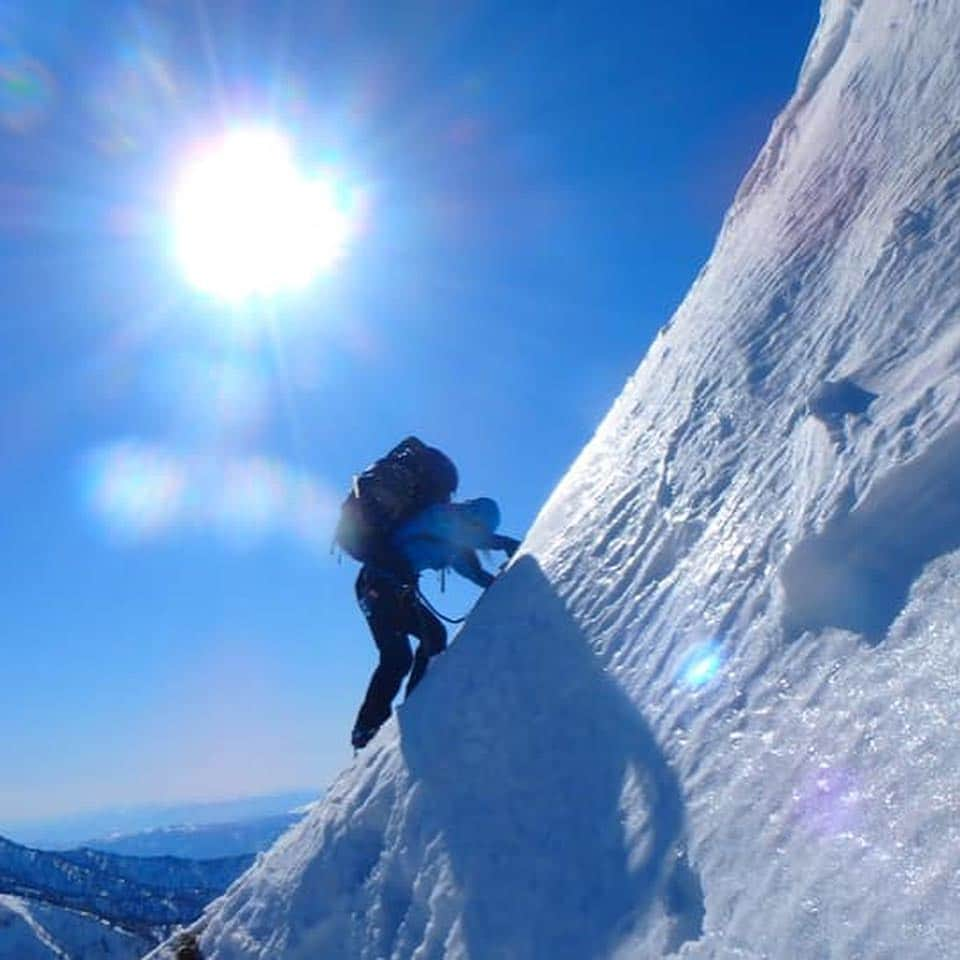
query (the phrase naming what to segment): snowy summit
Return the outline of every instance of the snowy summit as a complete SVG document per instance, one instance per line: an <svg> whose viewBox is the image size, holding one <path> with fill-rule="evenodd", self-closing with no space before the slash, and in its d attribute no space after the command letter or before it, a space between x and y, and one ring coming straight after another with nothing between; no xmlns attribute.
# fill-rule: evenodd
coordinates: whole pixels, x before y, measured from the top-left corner
<svg viewBox="0 0 960 960"><path fill-rule="evenodd" d="M960 7L952 0L827 0L796 91L738 194L709 263L592 440L546 505L517 557L416 692L312 813L284 837L191 928L205 960L408 960L585 960L589 958L943 958L955 956L960 938L960 646L960 275Z"/></svg>

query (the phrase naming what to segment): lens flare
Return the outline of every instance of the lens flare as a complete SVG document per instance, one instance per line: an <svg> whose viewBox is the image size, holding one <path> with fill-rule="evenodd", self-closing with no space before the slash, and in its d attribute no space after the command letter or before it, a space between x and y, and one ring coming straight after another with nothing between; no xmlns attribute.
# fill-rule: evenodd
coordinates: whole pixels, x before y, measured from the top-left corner
<svg viewBox="0 0 960 960"><path fill-rule="evenodd" d="M31 58L10 52L0 50L0 125L13 133L27 133L39 125L53 103L56 91L53 79L41 63Z"/></svg>
<svg viewBox="0 0 960 960"><path fill-rule="evenodd" d="M682 662L678 672L678 676L681 682L688 687L695 689L704 686L716 677L723 664L723 654L721 646L717 641L711 640L696 646L689 652Z"/></svg>
<svg viewBox="0 0 960 960"><path fill-rule="evenodd" d="M91 508L105 523L112 534L135 539L147 539L174 523L180 510L186 483L186 477L182 465L165 451L130 443L122 443L96 452L88 462L88 497Z"/></svg>
<svg viewBox="0 0 960 960"><path fill-rule="evenodd" d="M306 474L281 462L262 457L219 458L202 454L180 454L159 446L132 441L111 444L92 453L84 464L85 499L90 512L112 538L121 543L138 543L189 530L210 532L234 546L253 546L272 536L288 536L313 549L328 548L338 499Z"/></svg>
<svg viewBox="0 0 960 960"><path fill-rule="evenodd" d="M329 180L304 178L294 163L289 143L276 131L253 129L234 131L196 154L183 170L176 187L173 211L176 255L189 281L201 290L231 302L305 287L320 273L332 267L342 255L351 232L348 196Z"/></svg>

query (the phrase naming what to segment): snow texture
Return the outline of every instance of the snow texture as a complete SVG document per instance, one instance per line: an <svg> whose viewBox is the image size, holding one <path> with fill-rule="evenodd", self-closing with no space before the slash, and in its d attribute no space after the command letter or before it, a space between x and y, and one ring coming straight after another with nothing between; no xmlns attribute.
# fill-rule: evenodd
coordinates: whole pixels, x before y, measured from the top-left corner
<svg viewBox="0 0 960 960"><path fill-rule="evenodd" d="M467 625L412 697L320 804L193 926L205 960L441 960L585 960L589 958L949 958L960 941L960 653L960 276L960 8L954 0L828 0L794 96L737 196L711 259L592 440L542 510L519 556L481 600Z"/></svg>
<svg viewBox="0 0 960 960"><path fill-rule="evenodd" d="M4 960L137 960L149 947L149 940L112 926L107 922L88 914L18 897L0 895L0 957Z"/></svg>

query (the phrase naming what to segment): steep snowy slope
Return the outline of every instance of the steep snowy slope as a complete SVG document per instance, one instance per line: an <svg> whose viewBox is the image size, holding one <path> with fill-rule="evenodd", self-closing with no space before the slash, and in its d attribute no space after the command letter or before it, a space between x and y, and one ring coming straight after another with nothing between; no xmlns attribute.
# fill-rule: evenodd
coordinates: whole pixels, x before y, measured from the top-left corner
<svg viewBox="0 0 960 960"><path fill-rule="evenodd" d="M546 505L517 560L483 598L470 622L415 695L332 789L325 803L275 846L194 928L206 960L584 958L607 957L945 958L955 956L960 936L960 659L956 638L960 603L960 7L954 0L827 0L798 88L736 199L710 262L581 457Z"/></svg>
<svg viewBox="0 0 960 960"><path fill-rule="evenodd" d="M136 960L150 947L150 941L115 927L104 921L91 915L22 898L0 895L0 957L4 960Z"/></svg>

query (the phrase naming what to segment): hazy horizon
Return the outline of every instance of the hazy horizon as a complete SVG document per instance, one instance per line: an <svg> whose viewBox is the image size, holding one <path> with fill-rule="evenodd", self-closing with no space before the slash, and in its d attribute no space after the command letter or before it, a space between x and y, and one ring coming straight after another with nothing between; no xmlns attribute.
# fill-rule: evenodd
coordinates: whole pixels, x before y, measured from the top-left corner
<svg viewBox="0 0 960 960"><path fill-rule="evenodd" d="M28 846L66 845L104 839L112 835L124 835L184 825L209 825L264 817L286 812L319 799L324 792L323 788L301 787L248 796L212 797L174 803L145 803L126 806L105 806L52 816L0 820L0 837Z"/></svg>

